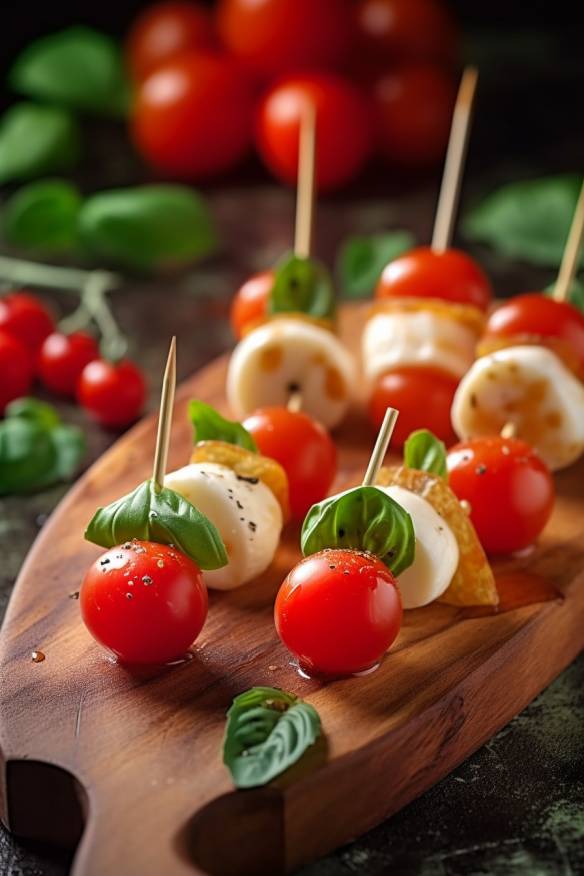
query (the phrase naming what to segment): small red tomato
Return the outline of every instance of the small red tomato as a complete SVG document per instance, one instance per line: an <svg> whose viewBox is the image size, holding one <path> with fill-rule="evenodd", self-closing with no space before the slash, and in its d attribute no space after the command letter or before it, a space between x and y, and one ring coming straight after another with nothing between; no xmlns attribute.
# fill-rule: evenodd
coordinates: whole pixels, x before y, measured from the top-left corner
<svg viewBox="0 0 584 876"><path fill-rule="evenodd" d="M555 494L554 482L548 468L533 449L524 441L495 436L478 438L455 445L448 453L449 484L459 499L469 501L471 508L471 518L484 549L493 554L510 553L524 548L533 543L545 526L553 509Z"/></svg>
<svg viewBox="0 0 584 876"><path fill-rule="evenodd" d="M66 335L60 332L54 332L46 338L40 350L38 361L38 374L44 385L53 392L68 396L74 396L79 378L85 366L90 362L99 357L99 348L95 339L86 332L80 331Z"/></svg>
<svg viewBox="0 0 584 876"><path fill-rule="evenodd" d="M286 472L288 478L291 513L297 519L302 519L310 507L324 498L328 492L337 472L336 448L329 434L323 426L303 412L292 412L282 406L260 408L244 421L243 425L253 437L261 453L279 462Z"/></svg>
<svg viewBox="0 0 584 876"><path fill-rule="evenodd" d="M6 405L13 400L27 394L30 389L33 378L33 361L30 351L22 342L5 331L0 330L0 415L4 413Z"/></svg>
<svg viewBox="0 0 584 876"><path fill-rule="evenodd" d="M372 112L366 97L353 85L339 76L320 74L309 74L279 81L265 95L259 109L257 129L257 147L266 166L280 179L294 185L297 179L300 124L307 105L311 103L315 106L317 131L316 144L316 182L319 190L330 190L338 188L351 180L359 173L370 154L372 146Z"/></svg>
<svg viewBox="0 0 584 876"><path fill-rule="evenodd" d="M95 561L86 574L80 590L80 605L83 621L93 637L122 661L131 664L160 664L183 656L198 636L206 620L208 604L207 593L199 567L188 557L174 548L156 543L134 540L121 546L112 548Z"/></svg>
<svg viewBox="0 0 584 876"><path fill-rule="evenodd" d="M274 283L274 271L269 270L254 275L247 280L239 289L232 300L230 312L230 319L233 332L237 339L242 339L246 326L266 316L267 305Z"/></svg>
<svg viewBox="0 0 584 876"><path fill-rule="evenodd" d="M246 154L251 144L254 98L250 84L236 62L229 58L213 54L189 53L167 62L150 75L138 88L132 116L133 139L144 158L161 171L181 178L197 180L217 175L235 166Z"/></svg>
<svg viewBox="0 0 584 876"><path fill-rule="evenodd" d="M402 608L400 596L392 573L377 557L359 551L334 549L325 550L304 559L292 569L279 590L275 605L275 622L277 631L283 643L299 661L299 666L309 674L332 676L349 675L369 669L377 664L395 639L401 626Z"/></svg>
<svg viewBox="0 0 584 876"><path fill-rule="evenodd" d="M6 331L26 345L35 354L44 340L54 329L54 321L48 310L37 297L26 292L14 292L0 298L0 328Z"/></svg>
<svg viewBox="0 0 584 876"><path fill-rule="evenodd" d="M418 247L390 262L384 269L375 291L375 298L404 297L435 298L462 304L471 305L486 311L492 298L492 290L489 280L478 264L464 252L454 249L449 249L443 252L435 252L429 247Z"/></svg>
<svg viewBox="0 0 584 876"><path fill-rule="evenodd" d="M116 364L100 359L95 359L85 366L78 380L77 391L78 402L103 426L114 428L123 427L136 420L142 411L146 397L146 383L141 370L129 360L123 360Z"/></svg>

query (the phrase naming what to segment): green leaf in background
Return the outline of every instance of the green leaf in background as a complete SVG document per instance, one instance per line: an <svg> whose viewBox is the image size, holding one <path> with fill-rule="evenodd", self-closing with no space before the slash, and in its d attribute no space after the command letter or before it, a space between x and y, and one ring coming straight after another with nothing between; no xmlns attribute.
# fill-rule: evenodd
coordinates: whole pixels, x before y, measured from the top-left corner
<svg viewBox="0 0 584 876"><path fill-rule="evenodd" d="M273 314L282 313L303 313L316 318L333 319L335 314L335 298L332 278L327 268L322 264L314 259L298 257L292 254L284 257L275 268L274 285L269 300L269 312Z"/></svg>
<svg viewBox="0 0 584 876"><path fill-rule="evenodd" d="M115 546L135 538L165 544L173 544L181 551L193 559L201 569L216 569L226 565L228 560L224 544L214 524L189 502L173 490L166 488L157 489L151 479L139 485L133 492L96 511L85 532L85 538L89 541L107 548Z"/></svg>
<svg viewBox="0 0 584 876"><path fill-rule="evenodd" d="M268 687L256 687L236 696L227 714L227 725L224 739L223 760L232 775L234 783L238 788L250 788L264 785L296 763L321 734L321 724L319 716L313 706L282 690Z"/></svg>
<svg viewBox="0 0 584 876"><path fill-rule="evenodd" d="M446 449L444 443L437 438L432 432L426 429L421 429L411 433L405 443L404 448L404 465L409 468L430 472L447 479Z"/></svg>
<svg viewBox="0 0 584 876"><path fill-rule="evenodd" d="M213 407L199 400L190 400L188 414L194 429L194 439L195 443L208 440L217 440L239 446L253 452L257 452L257 446L252 436L239 422L227 420Z"/></svg>
<svg viewBox="0 0 584 876"><path fill-rule="evenodd" d="M17 417L31 421L36 423L45 429L49 430L61 425L61 420L57 412L53 406L47 403L33 397L22 397L9 403L6 408L5 413L6 417Z"/></svg>
<svg viewBox="0 0 584 876"><path fill-rule="evenodd" d="M79 236L90 254L105 261L140 270L149 270L183 265L212 252L216 245L216 235L208 208L202 196L186 186L162 184L102 192L88 198L81 210L79 221Z"/></svg>
<svg viewBox="0 0 584 876"><path fill-rule="evenodd" d="M567 299L573 306L584 312L584 283L578 280L574 280L571 285ZM555 284L552 284L543 291L545 295L552 297L554 292Z"/></svg>
<svg viewBox="0 0 584 876"><path fill-rule="evenodd" d="M129 87L119 46L108 36L85 26L75 26L41 38L28 45L16 60L9 74L10 85L15 91L37 99L63 105L70 108L110 115L126 114L129 103Z"/></svg>
<svg viewBox="0 0 584 876"><path fill-rule="evenodd" d="M582 182L581 177L574 175L564 175L509 184L495 191L465 216L462 225L463 232L469 239L488 243L498 252L508 257L544 266L559 267Z"/></svg>
<svg viewBox="0 0 584 876"><path fill-rule="evenodd" d="M3 206L2 227L5 239L13 245L44 253L60 253L69 251L74 248L77 241L77 226L79 213L82 203L81 195L75 186L64 180L54 179L32 183L18 190Z"/></svg>
<svg viewBox="0 0 584 876"><path fill-rule="evenodd" d="M0 120L0 184L15 180L27 180L50 172L68 169L74 165L79 157L80 141L78 126L72 116L64 109L27 103L18 103L7 110Z"/></svg>
<svg viewBox="0 0 584 876"><path fill-rule="evenodd" d="M372 235L353 236L343 242L338 255L336 269L344 295L352 300L371 297L384 267L391 261L413 247L415 243L415 236L405 229Z"/></svg>
<svg viewBox="0 0 584 876"><path fill-rule="evenodd" d="M326 499L312 506L303 523L301 534L301 547L303 554L307 556L327 548L353 549L366 551L379 557L396 576L413 564L415 551L415 538L412 520L408 512L382 490L372 486L361 486L341 494Z"/></svg>

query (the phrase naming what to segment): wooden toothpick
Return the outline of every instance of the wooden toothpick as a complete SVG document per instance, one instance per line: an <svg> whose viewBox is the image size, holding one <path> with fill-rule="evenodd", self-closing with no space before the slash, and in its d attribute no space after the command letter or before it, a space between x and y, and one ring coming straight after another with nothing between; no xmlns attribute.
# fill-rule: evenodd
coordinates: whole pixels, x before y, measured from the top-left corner
<svg viewBox="0 0 584 876"><path fill-rule="evenodd" d="M556 301L563 301L567 299L578 268L584 235L584 179L573 217L554 290L553 296Z"/></svg>
<svg viewBox="0 0 584 876"><path fill-rule="evenodd" d="M176 382L176 338L172 337L163 379L154 462L153 469L153 480L156 488L160 489L163 485L167 461L174 401Z"/></svg>
<svg viewBox="0 0 584 876"><path fill-rule="evenodd" d="M288 410L293 413L297 413L301 411L302 407L302 393L300 389L293 389L290 393L288 400L287 407Z"/></svg>
<svg viewBox="0 0 584 876"><path fill-rule="evenodd" d="M311 101L306 106L302 117L299 146L298 179L296 213L294 248L295 255L302 258L308 258L311 252L314 203L315 179L316 123L316 110L314 105Z"/></svg>
<svg viewBox="0 0 584 876"><path fill-rule="evenodd" d="M399 413L395 408L388 407L374 446L365 475L362 482L362 486L372 486L375 482L380 468L383 462Z"/></svg>
<svg viewBox="0 0 584 876"><path fill-rule="evenodd" d="M478 70L473 67L467 67L463 73L454 110L434 227L431 248L436 252L443 252L450 246L467 148L471 117L478 76Z"/></svg>

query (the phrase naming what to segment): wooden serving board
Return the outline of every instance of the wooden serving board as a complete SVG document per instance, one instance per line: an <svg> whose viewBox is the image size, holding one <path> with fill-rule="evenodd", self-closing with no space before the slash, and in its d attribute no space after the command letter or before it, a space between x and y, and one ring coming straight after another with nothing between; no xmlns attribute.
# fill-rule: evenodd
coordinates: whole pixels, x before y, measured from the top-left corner
<svg viewBox="0 0 584 876"><path fill-rule="evenodd" d="M498 613L434 605L408 612L397 642L376 673L327 684L301 678L275 633L271 612L277 587L299 557L297 528L288 528L274 563L261 580L231 593L211 593L209 618L190 660L166 669L133 674L108 659L83 628L74 594L99 549L83 541L82 532L97 505L113 500L150 474L156 422L150 417L126 434L74 487L44 527L21 572L5 620L0 645L0 748L2 760L1 806L3 821L20 836L72 845L81 838L73 867L74 876L233 876L271 874L292 870L362 833L399 809L443 777L530 702L584 647L584 464L560 474L557 480L559 497L551 523L534 552L497 568L503 599ZM318 708L326 736L302 762L267 788L236 792L220 758L225 713L234 695L254 685L279 686L303 696ZM218 360L184 384L178 393L170 461L171 468L186 464L191 444L191 428L185 415L188 398L198 397L222 408L226 360ZM360 481L373 438L357 408L338 434L340 457L339 489ZM343 335L355 349L362 325L361 309L347 309L343 315ZM47 655L41 664L30 660L35 649Z"/></svg>

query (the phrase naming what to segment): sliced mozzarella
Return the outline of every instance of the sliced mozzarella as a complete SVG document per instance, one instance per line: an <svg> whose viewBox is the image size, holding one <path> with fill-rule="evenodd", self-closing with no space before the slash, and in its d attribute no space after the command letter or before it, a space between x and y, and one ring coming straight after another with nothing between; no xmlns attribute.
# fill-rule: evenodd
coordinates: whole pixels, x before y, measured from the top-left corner
<svg viewBox="0 0 584 876"><path fill-rule="evenodd" d="M261 574L271 563L278 544L282 525L282 513L280 505L269 488L262 482L253 483L248 479L239 478L231 468L214 463L192 463L166 476L164 485L179 493L194 505L215 524L224 542L229 559L229 564L221 569L203 572L203 577L207 587L225 590L236 588Z"/></svg>
<svg viewBox="0 0 584 876"><path fill-rule="evenodd" d="M571 465L584 451L584 387L555 354L545 347L524 345L506 348L479 358L459 384L452 406L452 424L459 437L465 439L487 434L499 433L504 425L511 422L515 428L515 434L533 446L551 469L556 470Z"/></svg>
<svg viewBox="0 0 584 876"><path fill-rule="evenodd" d="M230 359L227 381L227 398L233 414L239 418L247 416L259 407L271 405L286 405L292 393L297 390L301 395L303 410L329 428L336 426L344 417L354 390L355 368L353 357L336 336L326 329L298 318L286 317L272 320L249 333L236 347Z"/></svg>

